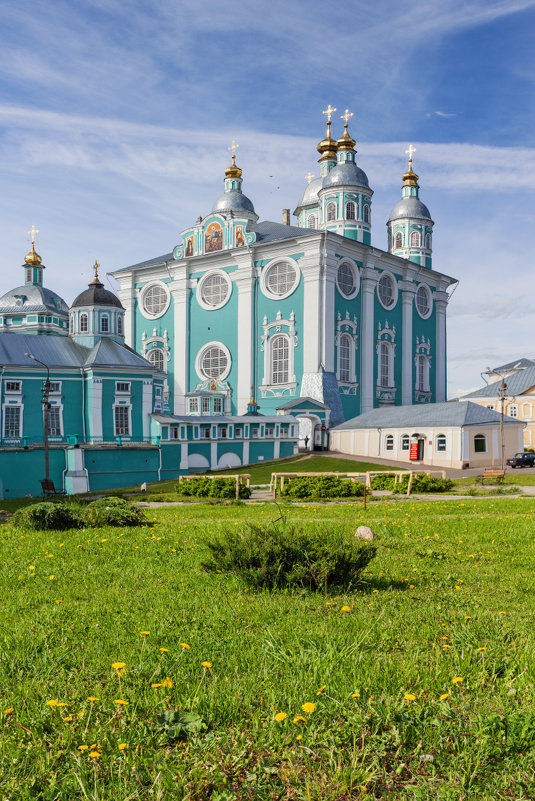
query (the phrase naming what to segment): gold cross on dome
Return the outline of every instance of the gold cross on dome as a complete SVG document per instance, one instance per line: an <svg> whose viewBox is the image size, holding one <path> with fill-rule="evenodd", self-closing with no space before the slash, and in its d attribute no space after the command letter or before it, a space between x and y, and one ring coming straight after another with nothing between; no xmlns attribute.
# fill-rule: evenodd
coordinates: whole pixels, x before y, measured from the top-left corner
<svg viewBox="0 0 535 801"><path fill-rule="evenodd" d="M327 120L330 124L331 120L332 114L338 109L331 107L330 103L328 107L326 110L322 111L322 114L327 115Z"/></svg>
<svg viewBox="0 0 535 801"><path fill-rule="evenodd" d="M347 109L346 109L344 114L340 116L345 122L346 126L347 126L349 121L354 114Z"/></svg>
<svg viewBox="0 0 535 801"><path fill-rule="evenodd" d="M314 175L309 171L305 178L307 181L309 185L310 183L314 177Z"/></svg>
<svg viewBox="0 0 535 801"><path fill-rule="evenodd" d="M99 279L98 272L100 265L96 259L93 267L95 274L94 278L97 280Z"/></svg>
<svg viewBox="0 0 535 801"><path fill-rule="evenodd" d="M31 235L32 239L32 246L35 242L35 235L40 232L36 229L34 225L32 225L32 229L29 231L27 232Z"/></svg>
<svg viewBox="0 0 535 801"><path fill-rule="evenodd" d="M234 157L235 159L236 151L239 147L240 146L236 143L234 139L233 138L231 146L227 149L232 152L233 159Z"/></svg>
<svg viewBox="0 0 535 801"><path fill-rule="evenodd" d="M408 149L404 152L409 156L409 162L412 162L412 157L416 150L413 146L414 145L410 144Z"/></svg>

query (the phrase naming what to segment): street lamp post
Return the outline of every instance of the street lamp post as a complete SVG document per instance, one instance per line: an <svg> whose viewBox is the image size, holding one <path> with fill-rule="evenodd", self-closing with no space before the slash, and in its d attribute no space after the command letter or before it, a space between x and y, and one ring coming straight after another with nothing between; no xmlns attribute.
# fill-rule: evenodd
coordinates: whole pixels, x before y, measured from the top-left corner
<svg viewBox="0 0 535 801"><path fill-rule="evenodd" d="M49 398L50 392L50 371L48 365L38 359L32 354L27 352L24 355L29 358L45 367L47 374L43 390L43 409L44 431L44 442L45 464L45 481L49 482L49 455L48 432L48 412L50 408Z"/></svg>

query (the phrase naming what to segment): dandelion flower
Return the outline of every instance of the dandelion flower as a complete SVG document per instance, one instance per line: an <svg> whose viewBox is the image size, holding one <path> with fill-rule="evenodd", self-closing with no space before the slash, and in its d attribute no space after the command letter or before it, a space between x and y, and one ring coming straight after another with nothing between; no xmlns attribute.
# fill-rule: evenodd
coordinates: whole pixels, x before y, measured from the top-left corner
<svg viewBox="0 0 535 801"><path fill-rule="evenodd" d="M405 693L404 695L404 699L409 701L413 701L416 700L416 696L413 694L409 693Z"/></svg>
<svg viewBox="0 0 535 801"><path fill-rule="evenodd" d="M280 712L276 714L274 719L278 722L282 722L287 718L287 714L284 712Z"/></svg>
<svg viewBox="0 0 535 801"><path fill-rule="evenodd" d="M14 709L15 708L11 707L4 710L4 715L8 716L9 715L13 713Z"/></svg>
<svg viewBox="0 0 535 801"><path fill-rule="evenodd" d="M478 652L486 651L487 649L487 647L479 647L475 650Z"/></svg>
<svg viewBox="0 0 535 801"><path fill-rule="evenodd" d="M124 706L128 705L129 702L126 701L122 699L116 699L118 700L114 700L114 703L118 705L122 705Z"/></svg>
<svg viewBox="0 0 535 801"><path fill-rule="evenodd" d="M121 662L116 662L112 663L111 667L116 670L121 670L125 667L125 663Z"/></svg>
<svg viewBox="0 0 535 801"><path fill-rule="evenodd" d="M65 702L57 702L55 705L58 707L65 707L69 705Z"/></svg>
<svg viewBox="0 0 535 801"><path fill-rule="evenodd" d="M143 635L149 635L150 633L150 631L147 631L146 630L139 632Z"/></svg>
<svg viewBox="0 0 535 801"><path fill-rule="evenodd" d="M90 757L95 758L100 758L101 756L101 752L93 750L89 754Z"/></svg>
<svg viewBox="0 0 535 801"><path fill-rule="evenodd" d="M161 646L159 650L163 653L167 653L169 650L169 649L162 647Z"/></svg>
<svg viewBox="0 0 535 801"><path fill-rule="evenodd" d="M358 692L356 692L352 694L352 697L355 698L360 698L360 693Z"/></svg>
<svg viewBox="0 0 535 801"><path fill-rule="evenodd" d="M326 685L324 685L317 691L316 695L318 696L322 694L326 688Z"/></svg>
<svg viewBox="0 0 535 801"><path fill-rule="evenodd" d="M207 661L203 661L201 664L204 668L208 669L212 667L212 663L211 663Z"/></svg>
<svg viewBox="0 0 535 801"><path fill-rule="evenodd" d="M118 744L118 749L122 751L122 750L126 749L127 745L127 743L123 743L125 742Z"/></svg>
<svg viewBox="0 0 535 801"><path fill-rule="evenodd" d="M452 681L453 684L461 683L463 681L463 677L457 676L459 677L454 677Z"/></svg>
<svg viewBox="0 0 535 801"><path fill-rule="evenodd" d="M52 699L46 702L46 704L50 707L54 707L58 705L58 703L57 699Z"/></svg>
<svg viewBox="0 0 535 801"><path fill-rule="evenodd" d="M445 692L447 693L443 693L440 697L440 700L446 700L449 696L449 692Z"/></svg>
<svg viewBox="0 0 535 801"><path fill-rule="evenodd" d="M71 716L66 716L64 719L65 722L71 722L73 719L73 717Z"/></svg>
<svg viewBox="0 0 535 801"><path fill-rule="evenodd" d="M302 734L300 734L296 736L296 740L301 740L302 738Z"/></svg>
<svg viewBox="0 0 535 801"><path fill-rule="evenodd" d="M77 713L77 717L80 718L82 718L84 715L85 714L85 710L81 710L81 711Z"/></svg>
<svg viewBox="0 0 535 801"><path fill-rule="evenodd" d="M161 687L173 688L173 682L171 678L167 677L162 681Z"/></svg>
<svg viewBox="0 0 535 801"><path fill-rule="evenodd" d="M154 688L158 688L162 686L162 684L160 683L154 683L150 685L152 686L150 687Z"/></svg>
<svg viewBox="0 0 535 801"><path fill-rule="evenodd" d="M293 723L296 725L300 724L301 723L305 723L308 721L302 716L297 716L293 719Z"/></svg>
<svg viewBox="0 0 535 801"><path fill-rule="evenodd" d="M55 577L54 575L50 575L49 578L49 580L53 580Z"/></svg>
<svg viewBox="0 0 535 801"><path fill-rule="evenodd" d="M186 643L180 643L181 647L184 649L189 650L191 646Z"/></svg>
<svg viewBox="0 0 535 801"><path fill-rule="evenodd" d="M497 614L502 615L506 614L506 612L505 611L501 611Z"/></svg>
<svg viewBox="0 0 535 801"><path fill-rule="evenodd" d="M301 707L304 712L308 714L309 714L313 713L316 707L317 706L313 703L309 702L305 702Z"/></svg>
<svg viewBox="0 0 535 801"><path fill-rule="evenodd" d="M78 745L78 750L83 751L90 749L88 745L80 745L79 747Z"/></svg>
<svg viewBox="0 0 535 801"><path fill-rule="evenodd" d="M88 696L88 701L93 702L95 702L101 700L97 697L91 696L89 698Z"/></svg>
<svg viewBox="0 0 535 801"><path fill-rule="evenodd" d="M464 619L466 620L470 620L472 619L471 616L465 616Z"/></svg>
<svg viewBox="0 0 535 801"><path fill-rule="evenodd" d="M343 607L342 605L341 611L346 612L350 612L350 607L348 605L344 605Z"/></svg>

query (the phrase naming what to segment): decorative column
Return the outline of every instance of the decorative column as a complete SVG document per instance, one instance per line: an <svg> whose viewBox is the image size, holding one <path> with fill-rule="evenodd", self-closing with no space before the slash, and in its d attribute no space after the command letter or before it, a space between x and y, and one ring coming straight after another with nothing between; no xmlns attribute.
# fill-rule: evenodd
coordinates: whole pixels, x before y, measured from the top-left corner
<svg viewBox="0 0 535 801"><path fill-rule="evenodd" d="M300 341L307 344L303 351L303 374L317 374L322 360L321 338L323 323L321 296L321 277L322 273L319 250L313 253L309 253L301 259L299 265L302 271L304 287L302 326L302 336Z"/></svg>
<svg viewBox="0 0 535 801"><path fill-rule="evenodd" d="M374 377L375 341L374 306L375 288L379 277L375 272L373 262L367 262L361 273L361 318L362 322L361 329L361 363L360 372L361 402L360 415L372 409L374 405Z"/></svg>
<svg viewBox="0 0 535 801"><path fill-rule="evenodd" d="M188 357L189 343L188 339L189 321L189 305L188 301L189 291L186 266L175 274L175 280L169 286L173 302L174 326L173 374L173 414L185 414L185 395L188 390L188 375L189 361Z"/></svg>
<svg viewBox="0 0 535 801"><path fill-rule="evenodd" d="M449 297L445 291L441 290L437 290L433 294L435 306L436 326L436 363L435 402L442 402L446 400L446 310Z"/></svg>
<svg viewBox="0 0 535 801"><path fill-rule="evenodd" d="M247 259L243 264L238 264L235 281L238 293L238 351L237 355L238 371L238 381L236 399L237 414L241 415L247 413L247 407L251 394L251 386L255 384L254 365L254 350L257 346L257 333L254 329L254 295L256 279L252 256L248 253L240 254L240 261Z"/></svg>
<svg viewBox="0 0 535 801"><path fill-rule="evenodd" d="M322 355L321 359L326 372L335 372L335 290L338 259L332 254L328 254L325 259L325 269L323 275L323 283L324 287L323 318Z"/></svg>
<svg viewBox="0 0 535 801"><path fill-rule="evenodd" d="M402 292L402 339L401 343L402 351L401 355L402 363L402 374L401 401L402 405L409 405L413 403L413 319L414 298L416 291L416 285L412 282L404 279L400 284Z"/></svg>
<svg viewBox="0 0 535 801"><path fill-rule="evenodd" d="M135 341L135 314L136 291L133 285L133 275L129 278L131 282L129 286L118 289L117 294L125 310L124 323L124 331L125 343L133 349L136 350Z"/></svg>

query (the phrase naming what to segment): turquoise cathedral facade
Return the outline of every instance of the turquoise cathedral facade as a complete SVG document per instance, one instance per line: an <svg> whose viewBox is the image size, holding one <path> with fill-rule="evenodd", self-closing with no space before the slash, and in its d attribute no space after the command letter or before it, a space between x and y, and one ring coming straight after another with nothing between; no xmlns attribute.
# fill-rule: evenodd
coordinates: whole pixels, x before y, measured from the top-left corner
<svg viewBox="0 0 535 801"><path fill-rule="evenodd" d="M376 407L445 401L446 389L446 313L450 287L456 280L432 268L432 218L419 196L418 176L412 170L413 147L409 148L409 166L403 177L402 196L387 221L388 251L372 245L372 189L356 158L355 142L349 133L350 112L345 112L343 133L336 141L331 134L333 108L328 107L326 137L318 144L319 176L311 175L295 210L296 225L289 224L289 210L284 211L283 223L260 221L251 200L242 192L242 171L236 164L235 145L230 166L225 171L223 193L215 200L209 213L180 234L180 242L171 252L111 273L119 285L118 295L125 310L125 337L130 346L163 371L170 414L180 418L217 414L244 415L252 390L263 414L278 415L298 409L302 437L318 444L324 430Z"/></svg>

